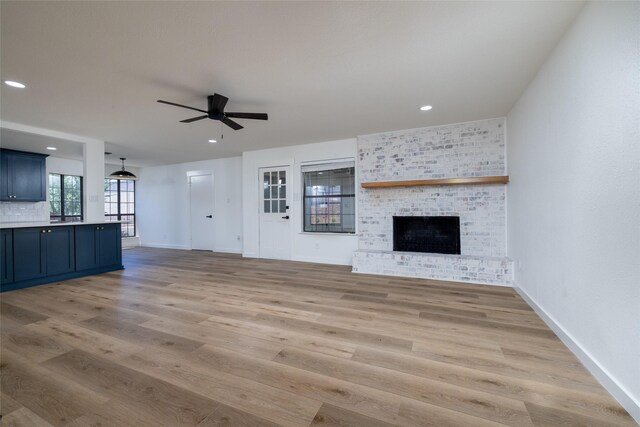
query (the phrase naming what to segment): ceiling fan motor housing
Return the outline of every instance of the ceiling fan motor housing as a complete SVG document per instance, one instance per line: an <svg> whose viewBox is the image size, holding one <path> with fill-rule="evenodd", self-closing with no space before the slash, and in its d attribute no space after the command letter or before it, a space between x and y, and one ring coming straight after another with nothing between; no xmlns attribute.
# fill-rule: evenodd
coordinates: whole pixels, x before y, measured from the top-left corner
<svg viewBox="0 0 640 427"><path fill-rule="evenodd" d="M216 94L207 96L208 110L204 110L163 100L158 100L157 102L206 113L204 116L199 116L183 120L181 120L181 123L190 123L207 118L220 121L235 130L238 130L244 127L230 118L264 120L268 120L268 115L265 113L255 113L233 112L225 113L224 111L228 98L216 93Z"/></svg>

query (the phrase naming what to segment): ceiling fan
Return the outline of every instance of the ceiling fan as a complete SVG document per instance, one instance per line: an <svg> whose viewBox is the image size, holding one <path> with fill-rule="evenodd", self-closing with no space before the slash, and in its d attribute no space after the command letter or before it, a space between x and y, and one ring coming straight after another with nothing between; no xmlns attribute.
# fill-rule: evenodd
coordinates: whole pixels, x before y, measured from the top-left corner
<svg viewBox="0 0 640 427"><path fill-rule="evenodd" d="M224 109L227 102L228 98L219 94L215 93L216 94L207 96L208 105L208 109L204 110L162 100L157 100L157 102L197 111L204 113L205 115L194 117L180 121L183 123L189 123L208 118L214 120L218 120L235 130L244 128L230 118L247 119L268 120L268 115L265 113L252 113L230 112L225 112Z"/></svg>

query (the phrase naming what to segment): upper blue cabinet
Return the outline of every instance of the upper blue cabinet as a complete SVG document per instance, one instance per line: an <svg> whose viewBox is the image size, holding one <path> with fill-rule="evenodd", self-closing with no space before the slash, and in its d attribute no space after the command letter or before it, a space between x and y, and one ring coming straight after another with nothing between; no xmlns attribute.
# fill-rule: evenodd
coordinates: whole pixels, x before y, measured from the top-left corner
<svg viewBox="0 0 640 427"><path fill-rule="evenodd" d="M0 201L31 202L46 201L47 188L46 181L46 159L47 155L10 150L0 150Z"/></svg>

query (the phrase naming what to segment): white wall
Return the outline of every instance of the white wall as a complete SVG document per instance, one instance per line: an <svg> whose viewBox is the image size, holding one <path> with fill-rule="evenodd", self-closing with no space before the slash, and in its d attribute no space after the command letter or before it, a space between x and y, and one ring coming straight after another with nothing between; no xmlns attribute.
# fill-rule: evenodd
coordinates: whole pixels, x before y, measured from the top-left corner
<svg viewBox="0 0 640 427"><path fill-rule="evenodd" d="M84 220L104 220L104 178L105 174L104 155L104 141L91 141L84 144L83 149L83 163L84 167L83 171L84 211Z"/></svg>
<svg viewBox="0 0 640 427"><path fill-rule="evenodd" d="M76 160L61 158L51 156L46 159L46 163L47 175L51 173L68 175L83 176L83 162L79 160Z"/></svg>
<svg viewBox="0 0 640 427"><path fill-rule="evenodd" d="M50 156L47 159L47 173L53 173L69 175L83 176L84 168L84 164L82 160L75 160ZM111 173L122 168L115 165L105 163L104 168L106 178ZM130 171L136 175L139 175L141 168L137 167L126 166L126 170Z"/></svg>
<svg viewBox="0 0 640 427"><path fill-rule="evenodd" d="M141 168L138 175L136 209L138 232L143 246L190 249L189 193L187 175L187 171L212 171L214 178L214 214L215 229L211 240L215 251L240 253L242 249L242 206L242 162L240 157L186 163L163 166Z"/></svg>
<svg viewBox="0 0 640 427"><path fill-rule="evenodd" d="M259 188L259 168L264 167L292 165L292 204L289 210L292 222L291 241L292 260L325 263L351 265L353 253L357 248L357 236L337 234L318 234L302 233L302 203L301 199L302 187L301 163L349 158L355 160L357 152L356 139L350 139L246 152L242 155L243 191L243 257L259 257L259 203L260 197Z"/></svg>
<svg viewBox="0 0 640 427"><path fill-rule="evenodd" d="M508 115L508 146L510 183L508 187L508 254L516 262L516 284L605 386L640 421L640 58L640 3L636 2L589 3Z"/></svg>

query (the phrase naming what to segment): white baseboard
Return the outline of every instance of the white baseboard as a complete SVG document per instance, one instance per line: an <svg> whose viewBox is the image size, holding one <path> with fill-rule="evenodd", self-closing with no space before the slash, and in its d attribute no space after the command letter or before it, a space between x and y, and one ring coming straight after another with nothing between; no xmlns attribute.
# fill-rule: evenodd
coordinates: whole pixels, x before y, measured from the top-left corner
<svg viewBox="0 0 640 427"><path fill-rule="evenodd" d="M159 243L151 243L143 242L139 245L143 247L161 248L168 249L191 250L191 247L184 245L165 244ZM212 252L229 253L240 254L243 252L236 248L216 248L212 250Z"/></svg>
<svg viewBox="0 0 640 427"><path fill-rule="evenodd" d="M238 254L242 254L242 250L235 248L214 248L213 252L227 253Z"/></svg>
<svg viewBox="0 0 640 427"><path fill-rule="evenodd" d="M520 295L535 311L542 319L554 332L567 347L571 350L587 369L603 386L629 413L640 425L640 403L632 397L631 393L618 383L605 368L600 365L590 354L587 350L582 347L558 322L541 307L534 300L526 291L514 284L514 288Z"/></svg>
<svg viewBox="0 0 640 427"><path fill-rule="evenodd" d="M325 264L338 265L351 265L351 262L341 262L335 259L331 258L312 257L296 256L295 255L289 260L294 261ZM242 256L245 258L260 258L258 253L248 252L242 252Z"/></svg>
<svg viewBox="0 0 640 427"><path fill-rule="evenodd" d="M339 260L332 258L315 257L297 256L292 256L291 260L294 261L325 264L338 265L352 265L351 259L349 262L343 262Z"/></svg>
<svg viewBox="0 0 640 427"><path fill-rule="evenodd" d="M123 237L122 240L122 248L124 249L136 247L140 246L140 238L136 236L134 237Z"/></svg>
<svg viewBox="0 0 640 427"><path fill-rule="evenodd" d="M145 247L160 248L171 249L188 250L192 249L189 246L183 245L163 244L161 243L155 243L141 242L140 246Z"/></svg>

